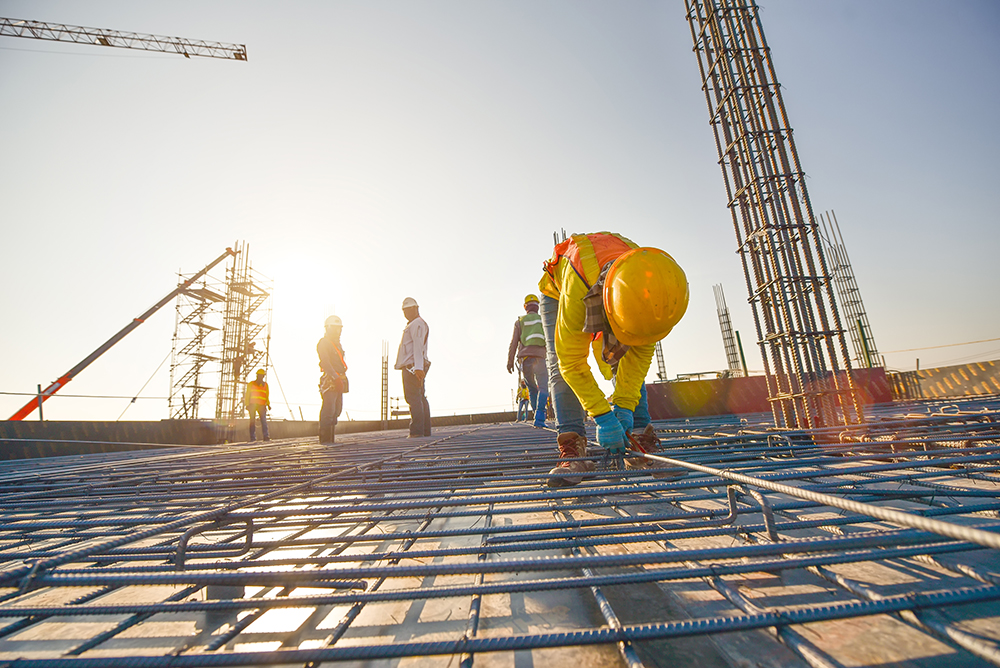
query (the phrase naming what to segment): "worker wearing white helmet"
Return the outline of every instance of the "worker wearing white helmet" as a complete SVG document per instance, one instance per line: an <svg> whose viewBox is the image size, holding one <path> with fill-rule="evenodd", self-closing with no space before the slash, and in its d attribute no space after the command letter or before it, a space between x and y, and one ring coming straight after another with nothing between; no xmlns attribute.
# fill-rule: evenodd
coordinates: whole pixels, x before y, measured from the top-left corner
<svg viewBox="0 0 1000 668"><path fill-rule="evenodd" d="M623 236L607 232L572 236L555 247L552 258L546 263L539 288L542 293L540 309L546 341L550 390L556 414L560 462L550 473L548 485L559 487L578 484L594 464L586 459L585 417L588 413L597 423L597 438L600 445L613 454L622 454L627 446L626 432L637 431L640 444L652 450L658 441L651 426L644 384L657 341L665 337L682 317L688 303L688 285L683 271L667 253L655 248L641 248ZM604 378L616 382L609 402L591 372L588 359L591 348ZM629 468L646 468L647 460L637 457L625 462Z"/></svg>
<svg viewBox="0 0 1000 668"><path fill-rule="evenodd" d="M322 398L322 405L319 418L319 440L321 444L331 445L335 443L335 431L338 419L343 407L343 396L348 390L347 368L341 338L343 324L340 317L333 315L325 320L325 335L318 341L317 348L320 368L322 372L319 387Z"/></svg>
<svg viewBox="0 0 1000 668"><path fill-rule="evenodd" d="M409 406L410 412L409 436L412 438L431 435L430 413L425 390L425 378L431 362L427 357L427 350L429 327L419 314L419 306L415 299L408 297L403 300L402 307L403 314L407 321L400 343L394 368L402 371L404 398Z"/></svg>

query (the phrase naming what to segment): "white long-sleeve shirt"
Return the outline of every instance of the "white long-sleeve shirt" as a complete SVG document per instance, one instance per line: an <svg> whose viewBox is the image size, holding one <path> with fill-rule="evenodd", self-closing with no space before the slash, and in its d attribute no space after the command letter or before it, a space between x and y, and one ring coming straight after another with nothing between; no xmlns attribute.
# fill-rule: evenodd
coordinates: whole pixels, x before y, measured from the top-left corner
<svg viewBox="0 0 1000 668"><path fill-rule="evenodd" d="M427 323L418 315L405 326L400 343L394 368L398 370L411 366L415 370L425 370L430 361L427 356L427 345L429 330Z"/></svg>

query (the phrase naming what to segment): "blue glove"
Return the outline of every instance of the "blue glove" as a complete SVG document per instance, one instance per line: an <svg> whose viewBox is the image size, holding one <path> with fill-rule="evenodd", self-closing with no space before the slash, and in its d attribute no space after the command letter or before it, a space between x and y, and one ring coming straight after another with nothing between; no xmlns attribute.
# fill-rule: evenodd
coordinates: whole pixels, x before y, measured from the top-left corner
<svg viewBox="0 0 1000 668"><path fill-rule="evenodd" d="M627 409L616 406L613 406L613 412L621 424L623 430L628 433L632 432L634 427L634 414L632 410Z"/></svg>
<svg viewBox="0 0 1000 668"><path fill-rule="evenodd" d="M612 454L619 455L624 453L625 449L625 433L619 420L612 410L608 412L594 417L597 424L597 435L598 443Z"/></svg>

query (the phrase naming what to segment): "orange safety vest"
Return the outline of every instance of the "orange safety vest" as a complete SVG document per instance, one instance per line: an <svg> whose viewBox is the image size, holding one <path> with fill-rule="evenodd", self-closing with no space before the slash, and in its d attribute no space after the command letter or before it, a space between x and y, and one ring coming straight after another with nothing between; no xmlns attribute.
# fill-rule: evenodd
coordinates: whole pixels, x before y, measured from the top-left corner
<svg viewBox="0 0 1000 668"><path fill-rule="evenodd" d="M255 380L248 383L245 398L245 406L259 405L266 406L269 402L269 389L266 382L259 383Z"/></svg>
<svg viewBox="0 0 1000 668"><path fill-rule="evenodd" d="M565 258L576 273L589 289L598 278L602 267L608 262L616 259L629 250L639 247L635 243L620 235L608 232L601 232L583 235L574 235L557 245L554 249L552 258L544 263L543 269L549 280L543 280L544 286L540 284L542 291L549 296L557 299L562 287L557 276L557 267L561 259ZM550 293L554 286L556 294Z"/></svg>

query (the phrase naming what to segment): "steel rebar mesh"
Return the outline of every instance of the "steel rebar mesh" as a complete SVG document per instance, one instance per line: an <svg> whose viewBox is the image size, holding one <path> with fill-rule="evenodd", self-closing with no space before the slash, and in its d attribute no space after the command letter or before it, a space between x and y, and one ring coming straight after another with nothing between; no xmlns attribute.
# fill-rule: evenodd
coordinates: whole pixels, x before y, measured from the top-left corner
<svg viewBox="0 0 1000 668"><path fill-rule="evenodd" d="M400 431L343 436L333 448L300 441L53 458L0 464L0 659L37 665L250 665L445 656L458 656L462 665L509 665L510 653L531 652L535 661L654 665L662 658L709 652L723 665L732 659L720 634L738 631L763 654L787 650L790 660L828 666L857 660L858 645L835 643L858 616L887 637L911 635L900 647L934 647L963 661L993 661L1000 632L990 607L1000 596L997 549L974 541L997 537L1000 486L999 403L964 402L953 409L929 402L881 409L863 426L775 432L770 415L716 417L657 423L662 447L650 456L674 461L665 478L651 468L617 470L610 461L576 488L551 488L543 484L557 457L553 433L517 423L443 428L430 439L405 439ZM855 510L826 505L826 497Z"/></svg>

